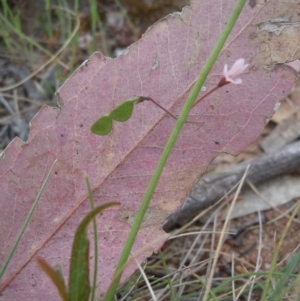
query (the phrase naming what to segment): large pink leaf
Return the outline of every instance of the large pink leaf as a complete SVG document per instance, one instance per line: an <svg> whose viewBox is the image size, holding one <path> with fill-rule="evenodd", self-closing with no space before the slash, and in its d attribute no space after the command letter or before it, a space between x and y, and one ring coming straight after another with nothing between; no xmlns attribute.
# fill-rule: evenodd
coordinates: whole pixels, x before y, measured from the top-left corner
<svg viewBox="0 0 300 301"><path fill-rule="evenodd" d="M104 137L89 134L90 125L101 115L107 113L123 100L139 95L150 96L178 115L195 79L213 47L236 1L212 1L198 0L180 13L168 16L154 25L141 40L130 47L127 54L114 59L105 58L98 52L79 68L58 92L61 111L44 106L32 121L29 141L25 144L16 138L7 148L0 163L1 189L1 244L0 261L4 260L54 160L58 160L50 180L30 223L2 280L4 300L58 300L58 294L49 279L39 269L34 259L38 255L44 257L52 266L60 262L67 276L73 236L80 221L90 209L83 175L84 171L89 175L97 205L110 201L121 201L121 207L110 209L98 219L100 252L98 287L98 296L107 289L113 271L129 231L132 217L137 210L159 157L175 121L149 102L137 105L132 118L126 124L116 123L111 134ZM205 121L205 125L190 124L186 125L172 153L152 201L147 220L140 232L134 247L134 252L160 236L140 257L140 261L156 250L167 236L161 229L161 224L167 215L177 208L193 184L205 170L210 161L222 151L236 155L256 138L274 112L277 103L290 89L296 77L290 68L273 64L296 59L300 28L293 25L297 20L297 1L285 3L273 0L261 5L256 1L251 0L246 6L221 56L215 66L205 85L208 90L218 82L225 62L230 65L237 59L243 57L252 65L243 77L243 84L225 86L194 109L189 119ZM126 270L124 279L134 271L132 266ZM280 28L283 21L285 27L278 33L271 28ZM269 20L288 15L288 22L279 19Z"/></svg>

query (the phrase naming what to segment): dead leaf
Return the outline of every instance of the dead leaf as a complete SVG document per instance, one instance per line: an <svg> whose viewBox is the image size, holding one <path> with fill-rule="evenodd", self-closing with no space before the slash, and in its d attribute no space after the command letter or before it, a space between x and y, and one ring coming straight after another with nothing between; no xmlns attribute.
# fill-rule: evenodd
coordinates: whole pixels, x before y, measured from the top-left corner
<svg viewBox="0 0 300 301"><path fill-rule="evenodd" d="M7 147L0 163L1 187L1 241L0 262L5 258L50 167L56 158L58 162L35 213L1 282L5 300L58 300L57 292L33 259L37 254L53 265L61 263L65 277L68 271L72 240L77 226L90 209L83 175L84 171L89 175L97 205L116 200L121 203L120 209L134 211L138 209L150 178L175 121L150 103L139 104L127 124L115 124L111 134L105 137L90 135L90 126L99 116L109 112L122 101L139 95L152 97L177 115L229 16L236 1L192 1L192 7L183 8L183 12L170 15L153 25L140 40L129 48L126 55L122 55L115 59L106 58L98 53L91 56L58 91L60 110L44 106L33 119L28 144L16 139ZM243 75L243 85L228 85L212 95L195 108L189 117L206 122L200 129L195 123L186 125L170 157L150 206L171 214L179 206L193 184L205 170L210 161L222 151L237 155L255 139L273 114L276 103L286 95L294 83L296 75L290 67L275 64L295 56L300 34L300 28L292 24L298 20L296 0L288 3L272 0L270 1L250 1L242 13L220 57L205 84L207 90L218 83L225 63L231 65L242 56L251 65L248 72ZM100 255L97 294L101 295L107 288L130 229L129 224L117 220L118 210L114 208L105 212L99 221L102 229L99 233ZM134 246L133 252L159 236L168 237L161 229L162 217L157 224L142 228ZM284 15L288 15L290 24L285 24L279 35L259 26ZM152 248L139 257L140 262L160 247L161 243L153 243ZM133 264L125 271L123 282L136 268Z"/></svg>

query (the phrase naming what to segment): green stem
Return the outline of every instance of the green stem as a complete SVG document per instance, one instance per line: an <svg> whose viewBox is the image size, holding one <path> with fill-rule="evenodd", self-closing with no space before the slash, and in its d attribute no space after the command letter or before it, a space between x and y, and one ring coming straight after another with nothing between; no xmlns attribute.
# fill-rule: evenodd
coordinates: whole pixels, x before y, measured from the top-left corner
<svg viewBox="0 0 300 301"><path fill-rule="evenodd" d="M96 217L94 217L93 220L94 240L94 264L93 279L93 283L92 287L90 300L93 301L95 300L95 294L97 281L98 265L98 235L97 230ZM87 186L90 204L91 210L94 210L95 208L94 204L94 200L91 186L90 185L89 179L86 173L85 178L86 184Z"/></svg>
<svg viewBox="0 0 300 301"><path fill-rule="evenodd" d="M0 270L0 279L1 279L13 255L18 245L18 244L22 237L24 232L25 231L35 209L40 199L48 181L55 164L56 164L57 160L55 160L50 169L44 181L30 210L16 239L12 246L6 259L3 265Z"/></svg>
<svg viewBox="0 0 300 301"><path fill-rule="evenodd" d="M106 301L112 301L119 283L121 276L118 272L126 263L135 240L150 202L153 194L168 158L180 132L191 109L208 75L219 55L232 29L246 2L246 0L238 0L230 17L207 61L193 88L176 123L172 133L164 149L159 162L151 179L137 215L135 219L122 253L119 259L114 275L117 275L112 284L104 299Z"/></svg>

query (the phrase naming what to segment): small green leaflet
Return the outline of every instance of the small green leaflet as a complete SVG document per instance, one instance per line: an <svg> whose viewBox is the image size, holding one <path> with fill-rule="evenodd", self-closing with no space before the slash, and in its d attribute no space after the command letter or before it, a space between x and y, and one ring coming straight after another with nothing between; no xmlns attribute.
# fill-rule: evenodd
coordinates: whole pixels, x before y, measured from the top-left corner
<svg viewBox="0 0 300 301"><path fill-rule="evenodd" d="M114 120L120 122L125 122L131 117L135 103L138 103L144 100L146 100L142 97L135 97L137 98L129 99L123 102L118 106L111 111L108 115L105 115L99 118L91 127L91 133L93 133L99 135L105 135L109 134L112 129L113 121Z"/></svg>

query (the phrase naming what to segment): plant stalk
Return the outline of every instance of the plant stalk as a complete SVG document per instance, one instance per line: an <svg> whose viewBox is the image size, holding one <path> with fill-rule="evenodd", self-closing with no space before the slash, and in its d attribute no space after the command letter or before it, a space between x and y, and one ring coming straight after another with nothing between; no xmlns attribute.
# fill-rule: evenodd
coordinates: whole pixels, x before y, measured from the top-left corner
<svg viewBox="0 0 300 301"><path fill-rule="evenodd" d="M121 276L118 272L126 263L130 254L133 245L136 238L144 217L154 192L168 158L180 132L191 109L208 75L219 55L231 31L243 8L247 0L238 0L236 3L232 13L219 38L206 63L201 72L189 96L175 125L172 133L165 147L149 184L143 200L135 219L122 253L119 259L114 275L118 275L114 280L109 291L107 293L104 299L106 301L112 301L116 292Z"/></svg>

